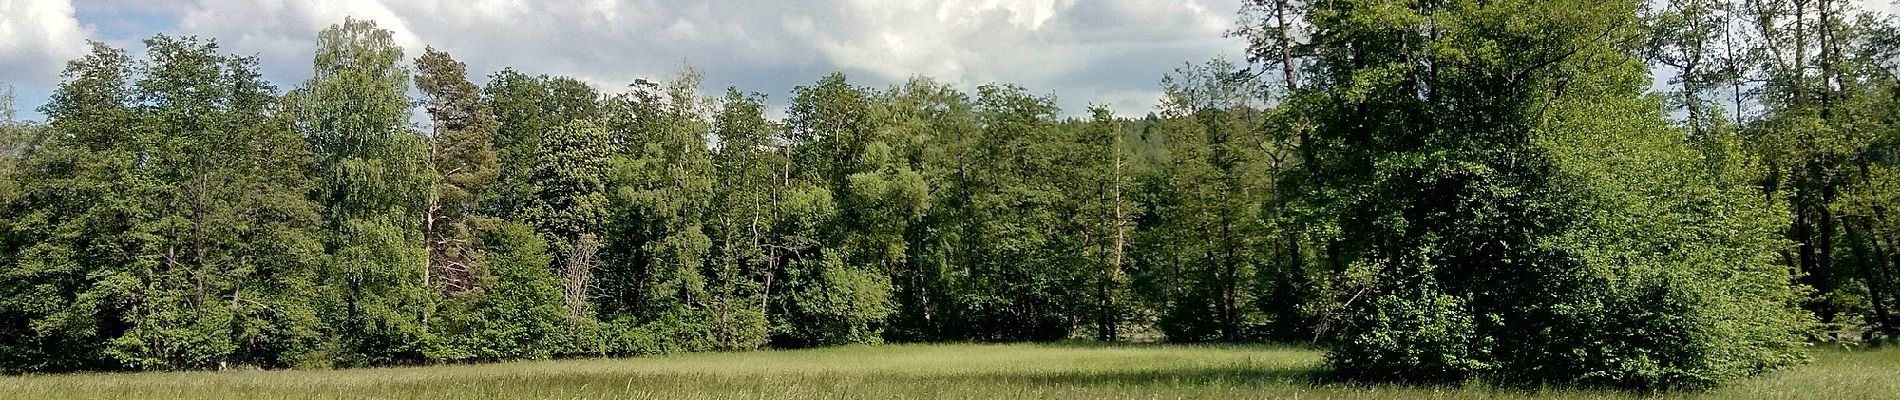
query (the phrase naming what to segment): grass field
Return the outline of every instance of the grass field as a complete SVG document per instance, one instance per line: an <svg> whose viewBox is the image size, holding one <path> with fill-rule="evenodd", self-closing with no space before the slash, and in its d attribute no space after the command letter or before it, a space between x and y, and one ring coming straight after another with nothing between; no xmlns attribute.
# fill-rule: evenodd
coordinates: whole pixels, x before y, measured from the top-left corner
<svg viewBox="0 0 1900 400"><path fill-rule="evenodd" d="M558 360L446 366L320 371L264 371L88 374L0 377L0 398L37 399L478 399L503 398L586 399L636 398L681 399L889 399L897 398L1142 399L1334 398L1377 399L1634 398L1630 393L1558 390L1529 392L1476 387L1448 388L1377 386L1365 387L1315 382L1322 353L1307 349L1253 346L1112 346L1019 344L1015 345L901 345L786 351L700 354L628 359ZM1665 398L1751 399L1789 398L1900 399L1900 348L1872 351L1818 351L1814 363L1706 392L1668 394Z"/></svg>

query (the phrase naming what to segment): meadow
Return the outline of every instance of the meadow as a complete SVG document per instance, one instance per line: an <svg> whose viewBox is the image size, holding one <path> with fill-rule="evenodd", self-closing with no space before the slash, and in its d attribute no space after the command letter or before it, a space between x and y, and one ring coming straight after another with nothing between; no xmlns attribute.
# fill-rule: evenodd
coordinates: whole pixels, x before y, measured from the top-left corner
<svg viewBox="0 0 1900 400"><path fill-rule="evenodd" d="M1446 387L1368 386L1326 382L1319 378L1323 352L1307 348L1262 346L1024 344L937 344L838 347L823 349L690 354L637 358L524 361L487 364L335 370L130 373L100 373L0 377L0 399L489 399L506 398L577 399L971 399L999 398L1088 399L1340 398L1347 399L1591 399L1604 398L1767 399L1818 398L1863 399L1900 398L1900 349L1816 350L1811 363L1709 391L1652 395L1614 391L1504 389L1484 386Z"/></svg>

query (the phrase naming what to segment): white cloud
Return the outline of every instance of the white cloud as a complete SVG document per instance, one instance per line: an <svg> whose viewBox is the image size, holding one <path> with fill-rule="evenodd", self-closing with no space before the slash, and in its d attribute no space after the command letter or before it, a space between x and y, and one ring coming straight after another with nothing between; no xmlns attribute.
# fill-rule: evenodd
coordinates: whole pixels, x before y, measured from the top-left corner
<svg viewBox="0 0 1900 400"><path fill-rule="evenodd" d="M1110 103L1123 113L1142 113L1152 106L1158 76L1183 62L1203 60L1220 53L1238 51L1242 44L1220 36L1232 23L1232 11L1212 12L1195 2L1106 1L1082 3L1054 0L1008 2L992 0L953 0L925 6L915 3L851 0L836 11L838 20L825 24L811 23L825 18L804 14L791 18L785 27L802 42L811 44L834 66L871 73L876 80L895 81L918 73L967 87L992 82L1019 83L1035 91L1056 91L1069 114L1080 114L1086 101ZM1145 97L1146 101L1129 101L1130 96Z"/></svg>
<svg viewBox="0 0 1900 400"><path fill-rule="evenodd" d="M470 64L472 73L487 74L508 66L527 72L575 76L612 92L639 77L662 77L686 61L705 70L709 89L735 84L744 90L765 92L782 101L793 86L809 83L831 70L847 71L858 84L877 87L898 83L913 75L927 75L967 88L990 82L1018 83L1034 91L1058 93L1067 112L1079 115L1087 102L1110 102L1127 115L1145 113L1152 105L1158 76L1179 64L1239 50L1239 42L1220 37L1239 4L1190 2L1035 0L953 0L934 2L863 0L825 0L796 2L613 0L346 0L329 2L196 0L184 5L177 28L182 33L217 38L230 51L262 56L267 75L288 88L308 76L315 32L348 16L371 19L397 33L397 41L414 57L426 44L448 51ZM1080 71L1087 79L1068 76Z"/></svg>
<svg viewBox="0 0 1900 400"><path fill-rule="evenodd" d="M103 21L73 20L71 4L63 0L0 0L0 79L50 86L60 63L83 52L83 38L104 31L106 42L131 47L152 28L215 38L230 52L261 56L266 76L288 89L308 77L316 32L349 16L374 20L397 33L397 40L413 58L426 44L452 53L480 76L511 66L525 72L573 76L613 92L639 77L664 77L685 62L701 67L710 91L729 85L769 94L781 104L792 87L807 84L833 70L846 71L858 85L878 87L899 83L913 75L927 75L966 89L992 82L1018 83L1037 93L1055 93L1066 114L1079 115L1088 103L1108 104L1124 115L1150 112L1158 96L1158 78L1173 68L1224 54L1237 59L1244 43L1220 35L1232 25L1239 0L942 0L938 1L838 0L761 1L713 0L686 2L659 0L167 0L80 2L81 11L107 11ZM1900 6L1889 0L1853 0L1863 8L1900 15Z"/></svg>
<svg viewBox="0 0 1900 400"><path fill-rule="evenodd" d="M1853 0L1857 7L1864 10L1883 12L1890 16L1900 16L1900 0Z"/></svg>
<svg viewBox="0 0 1900 400"><path fill-rule="evenodd" d="M423 42L414 33L408 22L413 17L400 14L378 0L345 0L316 2L297 0L268 0L246 1L204 0L187 6L179 16L177 28L181 33L217 39L223 47L240 54L257 54L280 85L289 86L297 84L310 73L317 32L326 27L340 23L347 17L374 20L379 26L395 33L395 41L412 55L421 52Z"/></svg>
<svg viewBox="0 0 1900 400"><path fill-rule="evenodd" d="M1081 115L1088 103L1110 104L1127 116L1147 113L1156 101L1160 75L1182 64L1240 51L1242 43L1220 36L1232 23L1238 0L1193 0L1166 2L1143 0L946 0L934 2L867 0L754 1L726 0L679 2L660 0L165 0L80 2L81 20L73 19L73 5L63 0L0 0L0 81L30 77L51 86L60 63L82 53L86 36L136 51L138 40L159 32L215 38L228 52L260 56L266 77L288 89L309 77L316 32L349 16L372 20L393 31L409 57L417 56L425 45L448 51L469 64L471 73L483 76L508 66L525 72L572 76L616 92L635 79L665 77L685 62L701 68L709 91L731 85L768 94L781 105L795 86L808 84L834 70L847 72L855 84L877 88L899 83L914 75L927 75L968 90L985 83L1017 83L1036 93L1055 93L1066 114Z"/></svg>
<svg viewBox="0 0 1900 400"><path fill-rule="evenodd" d="M92 35L90 30L83 28L76 19L72 3L64 0L0 0L0 56L0 81L17 87L19 99L15 108L31 108L57 83L59 73L65 62L83 55L87 50L86 38Z"/></svg>
<svg viewBox="0 0 1900 400"><path fill-rule="evenodd" d="M1067 115L1081 115L1089 103L1108 104L1124 115L1144 115L1157 102L1159 76L1186 63L1199 63L1220 54L1239 59L1244 43L1221 36L1233 23L1240 0L942 0L929 2L904 0L669 1L665 0L175 0L0 0L0 80L15 82L28 108L49 90L63 61L82 55L86 36L136 51L138 40L159 30L217 39L230 53L260 55L266 77L289 89L308 77L317 31L351 16L373 20L396 33L396 40L413 58L426 44L452 53L480 76L511 66L524 72L574 76L611 93L637 78L666 77L685 61L702 69L708 90L717 91L728 85L768 94L781 105L793 86L809 84L827 72L842 70L858 85L876 87L897 84L914 75L927 75L966 89L992 82L1018 83L1036 93L1055 93ZM1900 16L1900 5L1890 0L1852 0L1862 8ZM75 4L82 19L72 17Z"/></svg>

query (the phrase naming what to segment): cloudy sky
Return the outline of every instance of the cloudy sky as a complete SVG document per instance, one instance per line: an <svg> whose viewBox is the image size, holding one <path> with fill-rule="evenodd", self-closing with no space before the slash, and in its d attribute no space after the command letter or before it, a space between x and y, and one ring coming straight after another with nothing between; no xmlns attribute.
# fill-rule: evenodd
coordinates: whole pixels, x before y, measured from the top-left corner
<svg viewBox="0 0 1900 400"><path fill-rule="evenodd" d="M15 85L23 117L35 119L64 62L82 55L88 38L137 52L139 40L160 32L216 38L228 52L260 56L266 77L288 90L309 76L316 31L351 16L372 19L392 30L412 58L428 45L445 50L468 63L477 83L500 68L576 77L613 92L637 78L666 76L688 63L704 71L709 92L731 85L768 95L780 105L794 86L808 83L833 70L846 72L856 84L882 88L915 75L927 75L968 88L991 82L1013 82L1040 93L1055 93L1066 113L1076 115L1089 103L1107 104L1126 116L1149 112L1158 98L1158 77L1181 64L1219 56L1238 57L1242 43L1221 34L1233 25L1240 0L839 0L760 1L566 0L0 0L0 81ZM1894 0L1857 0L1863 7L1897 12Z"/></svg>
<svg viewBox="0 0 1900 400"><path fill-rule="evenodd" d="M1056 93L1065 112L1077 114L1089 103L1109 104L1123 114L1144 114L1155 105L1160 75L1187 62L1220 56L1237 57L1244 44L1221 33L1232 26L1241 0L948 0L926 1L848 0L779 1L537 0L0 0L0 80L16 86L22 115L34 120L65 61L83 55L88 38L137 52L140 40L160 32L214 38L230 53L259 55L266 77L288 90L309 76L316 32L349 16L371 19L392 30L411 58L431 45L467 62L478 84L500 68L576 77L612 92L641 77L665 77L687 63L703 70L709 92L731 85L766 94L781 104L794 86L807 84L831 71L845 71L856 84L881 88L915 75L927 75L968 88L991 82L1014 82L1039 93Z"/></svg>

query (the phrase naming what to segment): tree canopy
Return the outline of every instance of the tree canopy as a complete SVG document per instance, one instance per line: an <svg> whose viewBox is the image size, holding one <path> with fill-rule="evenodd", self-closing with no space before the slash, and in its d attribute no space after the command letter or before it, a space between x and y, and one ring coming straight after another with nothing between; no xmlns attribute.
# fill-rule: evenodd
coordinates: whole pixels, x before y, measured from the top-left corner
<svg viewBox="0 0 1900 400"><path fill-rule="evenodd" d="M1362 381L1670 389L1706 387L1803 362L1805 343L1894 339L1900 332L1900 221L1887 215L1900 198L1900 24L1837 1L1631 0L1249 0L1240 10L1244 60L1194 60L1160 78L1156 110L1058 109L1055 95L1003 82L966 87L922 77L879 89L836 72L791 90L781 111L765 95L733 87L711 93L695 68L606 90L572 78L501 69L478 84L465 63L434 47L409 60L388 29L352 18L320 31L310 79L282 92L260 76L258 58L226 54L215 39L155 35L138 54L100 43L68 65L38 124L0 120L0 371L176 370L230 367L309 368L932 341L1124 341L1313 343L1325 347L1335 377Z"/></svg>

